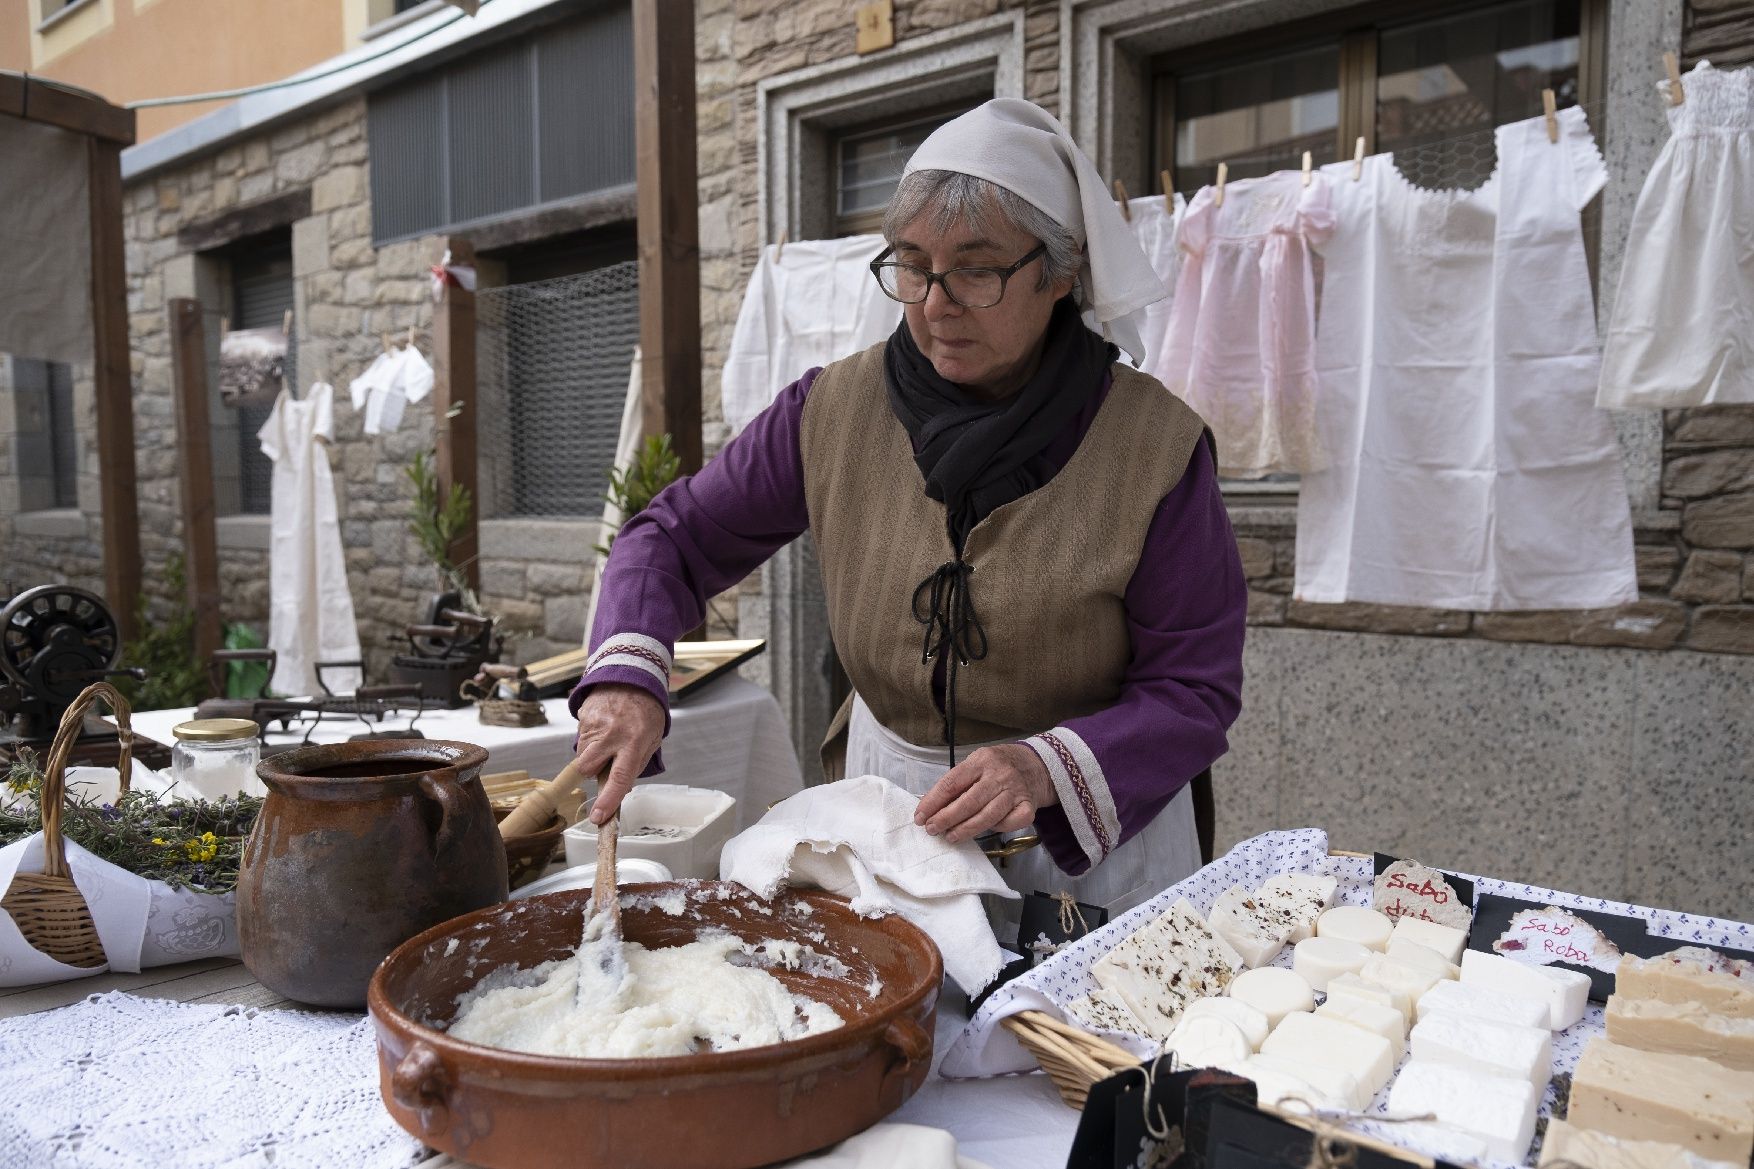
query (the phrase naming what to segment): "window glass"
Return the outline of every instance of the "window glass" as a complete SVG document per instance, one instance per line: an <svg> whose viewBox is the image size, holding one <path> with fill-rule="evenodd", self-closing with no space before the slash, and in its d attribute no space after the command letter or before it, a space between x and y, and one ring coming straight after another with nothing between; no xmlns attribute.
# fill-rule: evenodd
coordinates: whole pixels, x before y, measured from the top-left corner
<svg viewBox="0 0 1754 1169"><path fill-rule="evenodd" d="M1186 72L1175 83L1175 187L1188 192L1215 181L1218 162L1226 162L1230 179L1253 177L1300 166L1303 151L1311 151L1315 165L1335 160L1339 112L1339 45L1329 44L1212 69Z"/></svg>
<svg viewBox="0 0 1754 1169"><path fill-rule="evenodd" d="M918 147L931 133L963 111L958 110L883 128L849 135L840 141L836 174L836 217L842 219L851 216L880 216L898 185L907 161Z"/></svg>

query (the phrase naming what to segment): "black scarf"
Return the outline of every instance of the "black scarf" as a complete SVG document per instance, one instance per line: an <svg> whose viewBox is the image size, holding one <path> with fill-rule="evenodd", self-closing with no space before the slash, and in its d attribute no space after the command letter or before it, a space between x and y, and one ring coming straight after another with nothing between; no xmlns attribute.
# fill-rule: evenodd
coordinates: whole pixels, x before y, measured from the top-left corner
<svg viewBox="0 0 1754 1169"><path fill-rule="evenodd" d="M1057 302L1049 321L1039 367L1017 394L998 402L979 401L939 375L915 343L905 319L890 338L884 355L890 408L910 436L928 496L944 504L953 557L918 584L913 599L913 615L924 627L922 662L940 658L944 674L944 707L950 766L956 766L956 667L985 658L988 645L968 589L973 568L962 559L965 541L972 528L994 510L1043 486L1055 472L1043 452L1074 420L1119 352L1085 327L1069 296Z"/></svg>

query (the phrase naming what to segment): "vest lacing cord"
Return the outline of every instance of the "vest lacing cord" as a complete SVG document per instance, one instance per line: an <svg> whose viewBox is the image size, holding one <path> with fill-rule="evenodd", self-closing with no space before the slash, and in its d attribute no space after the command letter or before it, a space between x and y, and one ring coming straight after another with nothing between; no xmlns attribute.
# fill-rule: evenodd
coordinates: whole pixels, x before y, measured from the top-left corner
<svg viewBox="0 0 1754 1169"><path fill-rule="evenodd" d="M946 655L945 700L946 733L951 767L955 767L956 685L958 666L984 659L988 652L987 638L973 607L969 585L974 566L963 560L959 549L954 559L943 564L917 586L912 601L913 617L925 627L922 649L922 664L929 664L939 655Z"/></svg>

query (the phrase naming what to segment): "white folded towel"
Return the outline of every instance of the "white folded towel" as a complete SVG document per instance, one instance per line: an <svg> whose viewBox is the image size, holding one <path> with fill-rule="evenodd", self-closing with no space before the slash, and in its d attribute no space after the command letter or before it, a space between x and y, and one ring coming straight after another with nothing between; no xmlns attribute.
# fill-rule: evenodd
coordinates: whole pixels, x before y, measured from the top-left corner
<svg viewBox="0 0 1754 1169"><path fill-rule="evenodd" d="M874 774L810 788L775 805L758 823L725 844L720 863L721 878L741 883L763 898L772 898L783 881L795 887L818 887L850 898L854 911L866 916L897 912L927 933L940 948L946 972L972 997L997 976L1004 958L979 897L983 892L1016 899L989 860L971 840L955 846L912 822L919 798Z"/></svg>
<svg viewBox="0 0 1754 1169"><path fill-rule="evenodd" d="M889 1169L905 1165L911 1169L987 1169L984 1163L959 1154L955 1137L946 1130L916 1125L886 1123L877 1125L825 1151L786 1163L786 1169Z"/></svg>

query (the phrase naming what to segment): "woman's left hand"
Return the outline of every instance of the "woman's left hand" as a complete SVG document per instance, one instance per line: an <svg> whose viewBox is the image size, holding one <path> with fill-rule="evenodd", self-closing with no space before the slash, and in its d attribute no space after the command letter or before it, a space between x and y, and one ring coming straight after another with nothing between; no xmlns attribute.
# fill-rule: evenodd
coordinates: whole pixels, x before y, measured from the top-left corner
<svg viewBox="0 0 1754 1169"><path fill-rule="evenodd" d="M1057 795L1044 764L1033 750L1019 742L979 748L943 776L920 801L914 822L955 845L990 831L1012 832L1032 824L1037 809L1058 803Z"/></svg>

